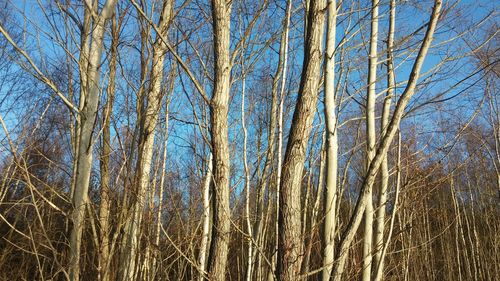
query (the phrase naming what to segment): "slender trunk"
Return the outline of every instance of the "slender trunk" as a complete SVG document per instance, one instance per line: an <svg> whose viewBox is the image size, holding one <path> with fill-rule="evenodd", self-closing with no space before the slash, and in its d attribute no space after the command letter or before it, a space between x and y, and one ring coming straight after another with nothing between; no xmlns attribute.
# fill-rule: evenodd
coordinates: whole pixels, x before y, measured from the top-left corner
<svg viewBox="0 0 500 281"><path fill-rule="evenodd" d="M305 51L299 92L291 127L286 151L282 169L282 176L279 196L280 202L278 226L279 233L277 275L280 280L297 280L301 269L303 242L301 236L301 202L300 197L304 162L312 123L316 110L322 53L322 42L324 26L324 15L322 11L325 5L323 0L311 0L308 16L307 37L305 44Z"/></svg>
<svg viewBox="0 0 500 281"><path fill-rule="evenodd" d="M213 227L209 258L208 269L210 280L225 280L228 251L228 247L230 236L230 208L229 204L230 182L230 162L228 142L228 113L230 90L231 63L230 58L230 29L231 3L224 0L212 0L212 12L214 44L214 80L213 93L210 105L211 131L211 135L213 159L213 194L212 198L213 216Z"/></svg>
<svg viewBox="0 0 500 281"><path fill-rule="evenodd" d="M380 188L378 196L378 200L375 237L375 249L374 272L383 271L383 265L384 267L382 252L384 241L385 219L386 210L387 192L389 177L389 173L387 153L385 153L381 166L381 179ZM385 135L389 119L390 110L395 87L395 81L393 63L394 33L395 27L395 0L390 0L390 7L389 28L387 42L387 93L384 102L381 123L381 138Z"/></svg>
<svg viewBox="0 0 500 281"><path fill-rule="evenodd" d="M206 268L207 261L206 256L209 238L210 230L210 186L212 179L212 170L213 158L210 152L209 158L207 162L207 167L204 185L203 190L203 230L198 261L202 273L200 273L198 280L203 281Z"/></svg>
<svg viewBox="0 0 500 281"><path fill-rule="evenodd" d="M79 134L78 148L74 186L74 191L72 201L73 205L72 218L73 225L70 236L70 253L69 274L71 280L80 280L80 262L82 235L85 225L85 215L86 205L88 201L88 191L91 171L92 167L93 149L93 133L97 116L99 97L99 78L104 34L106 21L112 16L116 2L115 0L108 0L99 15L94 24L91 36L92 41L90 46L87 69L84 75L87 79L87 86L82 88L80 95Z"/></svg>
<svg viewBox="0 0 500 281"><path fill-rule="evenodd" d="M160 246L160 238L162 222L163 199L164 193L164 187L166 175L166 164L168 147L169 119L169 106L168 95L167 97L165 113L165 128L163 148L163 156L158 194L158 207L156 219L156 226L154 244L158 250ZM149 280L154 280L155 271L156 266L158 262L158 253L154 253L152 262L150 278ZM170 93L173 89L173 80L172 83L172 88L170 89Z"/></svg>
<svg viewBox="0 0 500 281"><path fill-rule="evenodd" d="M334 85L335 71L335 47L336 25L337 9L335 0L328 0L328 6L327 31L325 61L325 79L324 83L325 107L324 111L326 127L326 179L324 203L324 217L325 215L323 230L323 261L322 280L326 281L330 280L331 270L333 266L334 258L334 244L336 224L337 181L338 151L336 106Z"/></svg>
<svg viewBox="0 0 500 281"><path fill-rule="evenodd" d="M275 197L276 212L274 234L274 250L271 259L271 267L268 273L267 280L270 281L274 280L275 276L278 256L279 232L280 187L281 183L282 161L283 139L283 118L286 82L287 78L288 58L288 49L291 13L292 4L292 0L288 0L284 19L283 20L283 31L281 35L279 58L279 60L283 62L281 78L281 88L279 92L278 119L277 130L278 130L277 151L277 165L276 169L277 173L276 178L276 199Z"/></svg>
<svg viewBox="0 0 500 281"><path fill-rule="evenodd" d="M434 6L427 30L421 47L418 54L411 71L407 86L397 104L392 118L389 123L386 134L381 141L374 158L371 162L366 175L363 181L359 197L356 204L353 214L345 231L342 236L340 245L339 245L337 254L338 260L333 269L334 281L340 281L343 273L348 251L353 240L356 232L360 224L367 202L372 199L369 196L369 187L373 185L379 168L392 140L398 128L405 109L410 99L414 94L422 65L428 52L439 17L442 4L442 0L435 0Z"/></svg>
<svg viewBox="0 0 500 281"><path fill-rule="evenodd" d="M247 153L247 146L248 134L246 125L245 120L245 100L246 76L244 63L243 50L241 54L242 87L241 91L242 95L241 100L241 121L243 132L243 160L245 176L245 216L247 227L248 242L247 255L246 280L250 281L252 277L253 253L254 248L252 239L253 241L252 226L250 216L250 169L248 164Z"/></svg>
<svg viewBox="0 0 500 281"><path fill-rule="evenodd" d="M291 11L291 5L292 1L288 1L282 24L283 28L281 35L278 64L273 80L271 92L272 100L268 131L268 145L266 155L266 159L259 186L258 187L256 205L257 203L257 211L256 220L254 228L254 238L262 249L263 243L261 243L263 234L262 228L264 201L263 203L264 196L268 182L271 176L271 168L274 160L276 135L277 120L280 102L279 101L280 81L282 81L282 89L285 82L281 77L286 74L285 50L288 38L288 28ZM254 257L258 259L257 264L259 264L261 259L259 254Z"/></svg>
<svg viewBox="0 0 500 281"><path fill-rule="evenodd" d="M495 159L493 159L495 169L497 177L497 183L498 195L500 199L500 112L495 104L497 103L493 101L493 94L488 90L489 82L486 86L486 90L490 96L489 100L490 114L490 118L493 130L494 139ZM494 112L496 116L492 113Z"/></svg>
<svg viewBox="0 0 500 281"><path fill-rule="evenodd" d="M113 107L115 92L115 83L117 59L117 55L118 39L119 33L116 16L115 15L112 20L112 40L110 53L109 70L109 82L107 90L107 102L105 108L102 133L102 147L100 161L100 167L101 181L99 218L100 226L100 236L99 267L99 280L106 281L110 280L108 262L110 258L109 245L110 226L109 223L111 200L110 195L110 182L109 163L111 151L111 143L110 134L111 136L110 124Z"/></svg>
<svg viewBox="0 0 500 281"><path fill-rule="evenodd" d="M378 29L378 16L379 0L372 0L371 23L371 27L369 59L368 84L367 93L366 118L367 155L366 164L366 172L375 155L376 143L375 116L376 94L377 64L377 51ZM367 187L367 198L364 217L363 260L362 281L370 281L371 277L372 254L373 224L373 213L372 184Z"/></svg>
<svg viewBox="0 0 500 281"><path fill-rule="evenodd" d="M90 49L91 27L92 22L91 19L91 12L89 7L84 10L84 21L82 26L80 42L80 55L78 64L80 76L80 98L79 111L81 111L85 104L85 95L81 94L87 92L87 70L89 62L88 60L89 56ZM75 117L76 125L73 129L72 143L75 156L73 160L72 174L75 175L77 174L80 134L81 122L81 118L80 114ZM76 176L73 176L72 179L70 193L70 197L73 198L76 184Z"/></svg>
<svg viewBox="0 0 500 281"><path fill-rule="evenodd" d="M386 252L393 232L396 213L397 213L399 195L401 179L401 133L399 130L398 135L398 141L397 168L395 195L394 202L392 208L393 208L390 220L389 232L386 241L382 242L383 246L380 254L381 258L376 264L375 277L374 281L379 281L383 279L383 264Z"/></svg>
<svg viewBox="0 0 500 281"><path fill-rule="evenodd" d="M134 280L138 271L137 267L137 257L140 240L140 231L143 215L143 211L148 193L148 189L150 178L151 164L153 152L153 147L161 102L163 95L162 87L164 60L167 47L164 41L168 34L168 30L172 15L173 1L168 0L164 1L158 25L160 33L153 44L153 54L150 78L151 79L149 91L146 97L147 104L142 117L142 120L139 144L139 152L137 164L137 191L135 201L132 207L133 211L130 220L126 235L127 236L124 254L122 257L120 268L122 271L121 276L122 280Z"/></svg>

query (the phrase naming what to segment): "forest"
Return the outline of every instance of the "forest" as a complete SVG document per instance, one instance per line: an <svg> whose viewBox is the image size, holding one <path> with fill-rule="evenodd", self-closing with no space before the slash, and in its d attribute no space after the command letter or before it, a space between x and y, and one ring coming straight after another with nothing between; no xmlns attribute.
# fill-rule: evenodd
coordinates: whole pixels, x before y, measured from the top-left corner
<svg viewBox="0 0 500 281"><path fill-rule="evenodd" d="M500 280L500 2L487 0L0 0L0 280L126 281L130 280L361 281L437 281Z"/></svg>

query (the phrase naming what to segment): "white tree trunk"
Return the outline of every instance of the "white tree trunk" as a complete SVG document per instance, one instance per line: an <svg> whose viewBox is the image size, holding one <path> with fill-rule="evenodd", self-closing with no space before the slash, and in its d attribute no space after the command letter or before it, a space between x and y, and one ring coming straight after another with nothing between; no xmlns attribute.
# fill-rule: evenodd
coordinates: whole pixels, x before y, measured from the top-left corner
<svg viewBox="0 0 500 281"><path fill-rule="evenodd" d="M80 262L82 235L85 225L85 212L88 201L88 193L89 183L92 166L94 138L93 140L93 133L96 121L98 108L100 84L99 79L104 34L106 22L112 15L116 4L116 0L108 0L99 15L95 20L92 30L91 37L92 41L90 47L88 55L88 60L83 60L87 66L83 75L86 79L87 85L81 88L80 99L80 109L78 135L79 135L76 166L76 173L74 183L74 191L72 200L73 206L72 219L73 225L70 236L70 256L69 271L71 280L80 280ZM91 6L86 9L93 9Z"/></svg>
<svg viewBox="0 0 500 281"><path fill-rule="evenodd" d="M285 15L283 22L283 32L281 38L280 45L279 60L283 62L281 80L281 87L279 95L278 118L278 123L277 127L278 131L277 150L277 165L276 169L277 173L276 180L276 196L275 200L276 204L276 210L274 234L274 250L271 259L271 267L266 280L271 281L275 279L278 252L279 232L279 212L280 204L279 199L281 180L282 159L283 141L283 116L286 84L288 63L288 54L289 32L290 20L291 16L292 0L288 0Z"/></svg>
<svg viewBox="0 0 500 281"><path fill-rule="evenodd" d="M323 261L322 280L326 281L330 280L331 270L333 266L334 258L334 245L337 213L336 215L337 190L338 142L336 126L337 126L336 107L334 83L335 73L335 57L336 25L337 9L335 0L328 0L327 34L326 39L324 95L325 95L325 108L324 108L326 128L326 182L324 200L324 214L323 243L324 247L323 252Z"/></svg>
<svg viewBox="0 0 500 281"><path fill-rule="evenodd" d="M375 243L374 273L378 276L381 271L383 275L383 265L384 267L382 252L384 241L385 220L386 210L387 193L389 177L389 173L387 153L385 153L381 166L381 180L378 201L376 222ZM381 137L385 136L389 120L390 110L395 87L395 81L393 63L394 34L395 22L395 0L390 0L390 7L389 28L387 42L387 93L384 101L381 122Z"/></svg>
<svg viewBox="0 0 500 281"><path fill-rule="evenodd" d="M206 270L207 260L206 256L209 238L210 230L210 187L212 179L212 174L213 160L212 153L210 153L207 164L207 168L203 190L203 227L202 238L199 255L198 262L200 266L201 272L198 279L200 281L204 281L204 275Z"/></svg>
<svg viewBox="0 0 500 281"><path fill-rule="evenodd" d="M368 84L367 94L366 117L367 154L366 165L366 172L375 154L376 144L375 116L376 94L377 64L377 51L378 29L378 16L379 0L372 0L371 23L371 27L369 59ZM365 214L363 246L363 260L362 281L370 281L371 277L372 254L373 224L373 212L372 185L367 186L367 198L365 210Z"/></svg>
<svg viewBox="0 0 500 281"><path fill-rule="evenodd" d="M376 154L370 165L362 184L360 197L358 199L352 216L345 232L343 233L339 247L339 252L337 253L338 261L333 268L334 281L340 281L342 277L349 248L354 238L356 232L361 222L362 216L365 210L366 202L370 200L368 191L369 187L373 185L379 168L392 140L398 128L405 109L412 96L414 95L416 86L420 73L421 68L426 56L432 40L434 32L436 28L439 17L442 4L442 0L435 0L434 6L427 30L421 47L411 71L407 86L397 104L393 115L389 123L386 134L381 141Z"/></svg>
<svg viewBox="0 0 500 281"><path fill-rule="evenodd" d="M253 257L254 251L252 227L250 216L250 179L250 169L248 164L247 149L248 133L246 125L245 114L245 97L246 83L244 59L244 47L241 53L241 70L242 74L241 103L241 123L243 131L243 160L245 176L244 183L245 181L245 216L247 231L248 240L247 257L246 277L246 281L251 281L253 269Z"/></svg>
<svg viewBox="0 0 500 281"><path fill-rule="evenodd" d="M169 25L172 17L173 1L165 0L163 4L158 26L161 34L158 35L153 45L153 55L151 72L150 77L151 81L149 91L146 96L147 104L143 117L139 145L139 152L137 164L137 192L134 204L132 205L133 212L129 219L128 226L126 233L127 238L124 253L122 257L120 267L122 280L135 280L137 272L137 253L140 240L140 231L145 203L148 195L148 189L150 178L151 164L153 152L153 147L162 96L161 85L162 87L164 60L167 47L164 38L167 37Z"/></svg>

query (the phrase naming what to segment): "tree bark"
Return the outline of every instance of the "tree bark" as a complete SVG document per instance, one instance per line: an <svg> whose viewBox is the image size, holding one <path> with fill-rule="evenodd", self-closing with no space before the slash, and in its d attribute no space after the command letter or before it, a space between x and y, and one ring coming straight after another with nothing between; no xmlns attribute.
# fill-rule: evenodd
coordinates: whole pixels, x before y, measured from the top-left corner
<svg viewBox="0 0 500 281"><path fill-rule="evenodd" d="M389 177L388 161L386 152L381 165L381 179L380 188L378 196L378 201L376 221L375 242L375 247L374 272L377 277L379 271L383 272L384 263L383 262L382 250L384 246L384 239L385 221L386 209L387 193ZM395 83L393 60L395 17L395 0L391 0L390 5L389 28L387 40L387 93L384 101L381 122L381 138L385 135L389 121L389 117L392 100L392 96L394 95Z"/></svg>
<svg viewBox="0 0 500 281"><path fill-rule="evenodd" d="M325 5L323 0L312 0L308 14L307 34L301 79L296 107L294 113L282 170L282 177L279 196L280 202L278 226L279 232L277 275L280 280L297 280L301 269L303 242L301 236L301 199L300 201L303 168L307 146L316 107L320 77L320 70L322 54L322 42L324 26L324 15L322 11Z"/></svg>
<svg viewBox="0 0 500 281"><path fill-rule="evenodd" d="M211 152L207 162L207 167L204 185L203 190L203 229L202 238L199 255L198 262L200 266L201 272L198 279L199 281L203 281L206 268L207 259L206 256L209 238L210 228L210 187L212 180L212 176L213 158Z"/></svg>
<svg viewBox="0 0 500 281"><path fill-rule="evenodd" d="M122 280L135 280L137 272L137 253L140 241L140 229L142 221L144 207L148 193L148 189L150 178L151 164L153 152L153 147L163 92L161 88L164 74L164 61L167 48L165 40L167 37L173 11L173 0L164 0L162 9L158 25L159 32L153 45L153 54L150 78L150 87L146 97L146 107L142 116L139 145L139 151L137 165L137 179L136 183L137 189L135 201L132 207L133 211L126 232L127 239L126 240L125 250L121 260L120 270L122 271L121 276Z"/></svg>
<svg viewBox="0 0 500 281"><path fill-rule="evenodd" d="M223 0L212 0L212 10L214 45L214 71L215 75L214 80L213 93L210 104L211 137L213 157L213 195L212 199L213 219L213 228L209 256L208 271L210 280L225 280L228 251L228 247L230 236L230 212L229 199L230 163L228 141L228 112L230 88L231 63L230 58L230 28L231 2Z"/></svg>
<svg viewBox="0 0 500 281"><path fill-rule="evenodd" d="M117 52L119 36L119 28L117 22L116 14L112 20L112 39L110 52L109 71L109 79L107 91L107 100L105 108L102 133L102 147L100 161L101 184L100 197L101 201L99 211L100 233L99 270L99 280L106 281L110 280L109 271L109 261L110 257L109 244L110 227L109 222L111 201L110 194L110 183L109 162L111 151L111 136L110 124L113 107L115 92L115 82L117 62Z"/></svg>
<svg viewBox="0 0 500 281"><path fill-rule="evenodd" d="M85 78L86 83L85 87L81 87L80 98L80 112L78 120L78 145L76 167L76 171L74 183L74 191L72 201L74 208L71 215L73 224L70 236L70 253L69 274L71 280L80 280L80 251L82 240L82 235L85 225L85 212L88 201L88 192L93 155L93 143L94 145L93 133L97 116L99 97L99 79L104 33L107 20L113 15L114 9L116 4L116 0L108 0L100 13L95 20L91 34L91 41L88 57L80 61L87 67L82 67L86 72L81 76ZM85 9L95 9L90 6ZM85 50L81 55L86 55ZM86 49L86 43L82 48Z"/></svg>
<svg viewBox="0 0 500 281"><path fill-rule="evenodd" d="M334 242L335 234L337 213L336 215L337 189L338 143L336 125L337 127L336 106L334 85L335 71L335 48L336 26L337 9L335 0L328 0L328 5L327 9L328 13L327 24L326 48L325 59L325 79L324 84L325 106L324 110L326 127L326 180L324 200L324 210L323 245L323 261L322 280L326 281L330 280L331 270L333 266L334 258Z"/></svg>
<svg viewBox="0 0 500 281"><path fill-rule="evenodd" d="M371 162L366 175L363 181L361 190L353 214L345 231L342 236L340 245L339 245L337 254L338 260L333 269L334 281L340 281L343 273L348 251L353 240L356 232L359 226L366 206L366 202L370 200L368 190L373 184L383 159L398 128L405 109L409 101L414 94L422 65L428 52L439 17L442 4L442 0L435 0L434 6L427 30L422 44L411 71L407 86L397 104L393 115L389 123L386 134L381 140L374 158Z"/></svg>
<svg viewBox="0 0 500 281"><path fill-rule="evenodd" d="M376 92L377 66L377 51L378 29L378 16L379 0L372 0L371 23L371 27L369 59L368 84L367 93L366 118L367 155L366 162L366 171L375 155L376 143L375 116ZM363 260L362 281L370 281L371 277L372 254L373 226L373 218L372 185L367 187L367 198L364 217L365 218L364 225L363 252Z"/></svg>

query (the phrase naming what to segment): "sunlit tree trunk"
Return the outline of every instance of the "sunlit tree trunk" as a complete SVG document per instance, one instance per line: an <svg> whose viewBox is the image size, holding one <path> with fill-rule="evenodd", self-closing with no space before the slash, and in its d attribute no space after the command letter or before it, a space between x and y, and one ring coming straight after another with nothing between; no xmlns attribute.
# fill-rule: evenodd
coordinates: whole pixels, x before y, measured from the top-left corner
<svg viewBox="0 0 500 281"><path fill-rule="evenodd" d="M102 146L100 159L101 188L100 193L101 195L99 213L100 231L99 272L99 279L105 281L109 281L109 268L110 251L109 246L110 226L109 222L111 202L110 193L110 178L109 163L111 151L111 131L110 129L111 115L113 111L113 106L115 94L115 85L117 61L117 52L119 36L119 29L116 14L112 20L112 39L110 52L109 71L109 80L107 90L107 100L104 112L102 134Z"/></svg>
<svg viewBox="0 0 500 281"><path fill-rule="evenodd" d="M113 14L116 3L116 0L108 0L98 15L94 19L91 34L91 41L88 53L88 57L82 61L86 65L84 74L86 86L81 88L80 97L80 114L78 120L78 145L76 167L76 171L74 183L74 191L72 201L73 205L72 218L73 225L70 237L70 253L69 274L71 280L80 280L80 262L82 235L85 225L85 217L86 205L88 202L88 193L90 177L92 167L94 136L94 129L96 121L99 100L101 55L103 50L103 41L106 23ZM85 7L94 13L98 12L97 7ZM86 48L84 44L81 49ZM86 55L85 51L81 55Z"/></svg>
<svg viewBox="0 0 500 281"><path fill-rule="evenodd" d="M253 231L250 216L250 199L251 201L250 192L250 179L251 181L250 168L248 162L248 132L246 122L245 102L246 86L246 74L244 52L244 47L241 53L241 73L242 77L241 92L241 124L243 132L243 162L245 177L244 175L245 205L245 218L247 231L246 235L248 236L247 256L246 275L245 279L248 281L251 281L253 269L253 259L254 252L253 235Z"/></svg>
<svg viewBox="0 0 500 281"><path fill-rule="evenodd" d="M347 227L342 236L340 244L337 251L338 262L334 265L333 276L335 281L340 281L343 273L348 251L353 240L356 232L360 224L368 200L370 200L368 189L373 185L379 168L393 138L398 128L405 109L409 101L414 94L422 65L428 52L439 17L442 4L442 0L435 0L434 6L427 30L420 49L411 71L408 83L397 104L392 117L387 128L387 132L381 140L374 158L371 162L362 184L361 191L354 210Z"/></svg>
<svg viewBox="0 0 500 281"><path fill-rule="evenodd" d="M285 89L287 77L288 59L288 49L292 0L288 0L284 18L283 21L283 29L280 40L279 58L277 74L280 69L281 71L281 86L279 91L279 95L277 94L278 105L277 112L278 116L277 121L277 148L276 187L276 196L275 200L276 208L275 218L274 235L272 236L274 239L274 248L271 258L271 267L267 275L267 280L271 281L275 279L276 268L278 255L279 233L279 214L280 204L279 200L281 180L282 164L283 136L283 118L285 94ZM277 89L279 80L275 80Z"/></svg>
<svg viewBox="0 0 500 281"><path fill-rule="evenodd" d="M396 175L396 179L394 199L390 221L389 232L385 241L382 241L382 248L380 254L381 258L376 265L374 273L374 281L379 281L383 279L383 264L388 246L393 233L396 214L398 209L399 198L399 194L401 183L401 133L402 132L398 131L398 141L397 139L398 147L396 167L397 168Z"/></svg>
<svg viewBox="0 0 500 281"><path fill-rule="evenodd" d="M211 243L208 264L208 272L211 280L226 280L226 269L228 253L228 247L230 236L230 205L229 207L230 162L228 142L228 113L230 90L231 61L230 60L230 25L231 7L232 3L224 0L212 0L213 39L214 45L214 81L213 92L210 104L211 137L213 158L213 190L212 194L213 226Z"/></svg>
<svg viewBox="0 0 500 281"><path fill-rule="evenodd" d="M158 26L159 33L153 45L153 54L149 90L146 95L146 107L143 114L140 128L139 153L137 163L137 191L135 200L132 207L133 211L129 218L128 227L126 230L126 247L122 256L120 267L122 280L135 280L138 269L138 265L137 257L140 240L140 231L146 199L148 195L148 189L150 178L151 164L153 153L153 146L156 133L156 127L158 119L163 92L161 88L163 79L164 67L164 61L167 48L165 40L166 40L173 10L173 1L169 0L164 0Z"/></svg>
<svg viewBox="0 0 500 281"><path fill-rule="evenodd" d="M206 271L207 257L207 249L209 240L210 228L210 187L212 179L212 175L213 159L211 152L207 161L207 167L203 189L203 225L202 240L200 246L200 250L198 260L202 273L200 273L198 280L203 281L204 279L204 272Z"/></svg>
<svg viewBox="0 0 500 281"><path fill-rule="evenodd" d="M380 189L378 195L378 201L376 221L374 265L374 272L383 271L384 266L382 252L384 241L385 219L388 183L389 181L388 157L386 153L381 165L381 176ZM390 5L389 28L387 40L387 92L383 106L381 122L381 134L382 138L386 134L386 130L389 122L389 117L392 100L394 94L395 84L393 61L394 38L395 18L395 0L391 0Z"/></svg>
<svg viewBox="0 0 500 281"><path fill-rule="evenodd" d="M280 280L297 280L301 269L303 242L301 235L301 187L305 156L312 124L316 109L319 87L324 25L324 15L322 11L325 6L323 0L312 0L309 7L307 31L302 72L297 101L291 127L286 151L282 169L282 175L279 197L280 201L278 227L279 231L277 274Z"/></svg>
<svg viewBox="0 0 500 281"><path fill-rule="evenodd" d="M324 110L326 127L326 180L324 200L324 217L325 215L323 230L323 261L322 280L326 281L330 280L331 270L333 266L334 258L334 244L337 214L336 215L337 190L338 142L336 126L337 127L336 106L334 86L335 70L335 48L336 26L337 9L335 0L328 0L328 9L326 41L324 84L325 106Z"/></svg>
<svg viewBox="0 0 500 281"><path fill-rule="evenodd" d="M379 0L372 0L371 23L371 29L369 50L368 81L366 111L366 127L367 147L366 172L375 154L376 144L375 116L376 94L377 64L377 51L378 29L378 16ZM362 281L370 281L371 277L372 253L373 248L372 244L373 234L373 212L372 185L369 185L366 190L367 194L367 198L364 217L363 257Z"/></svg>

